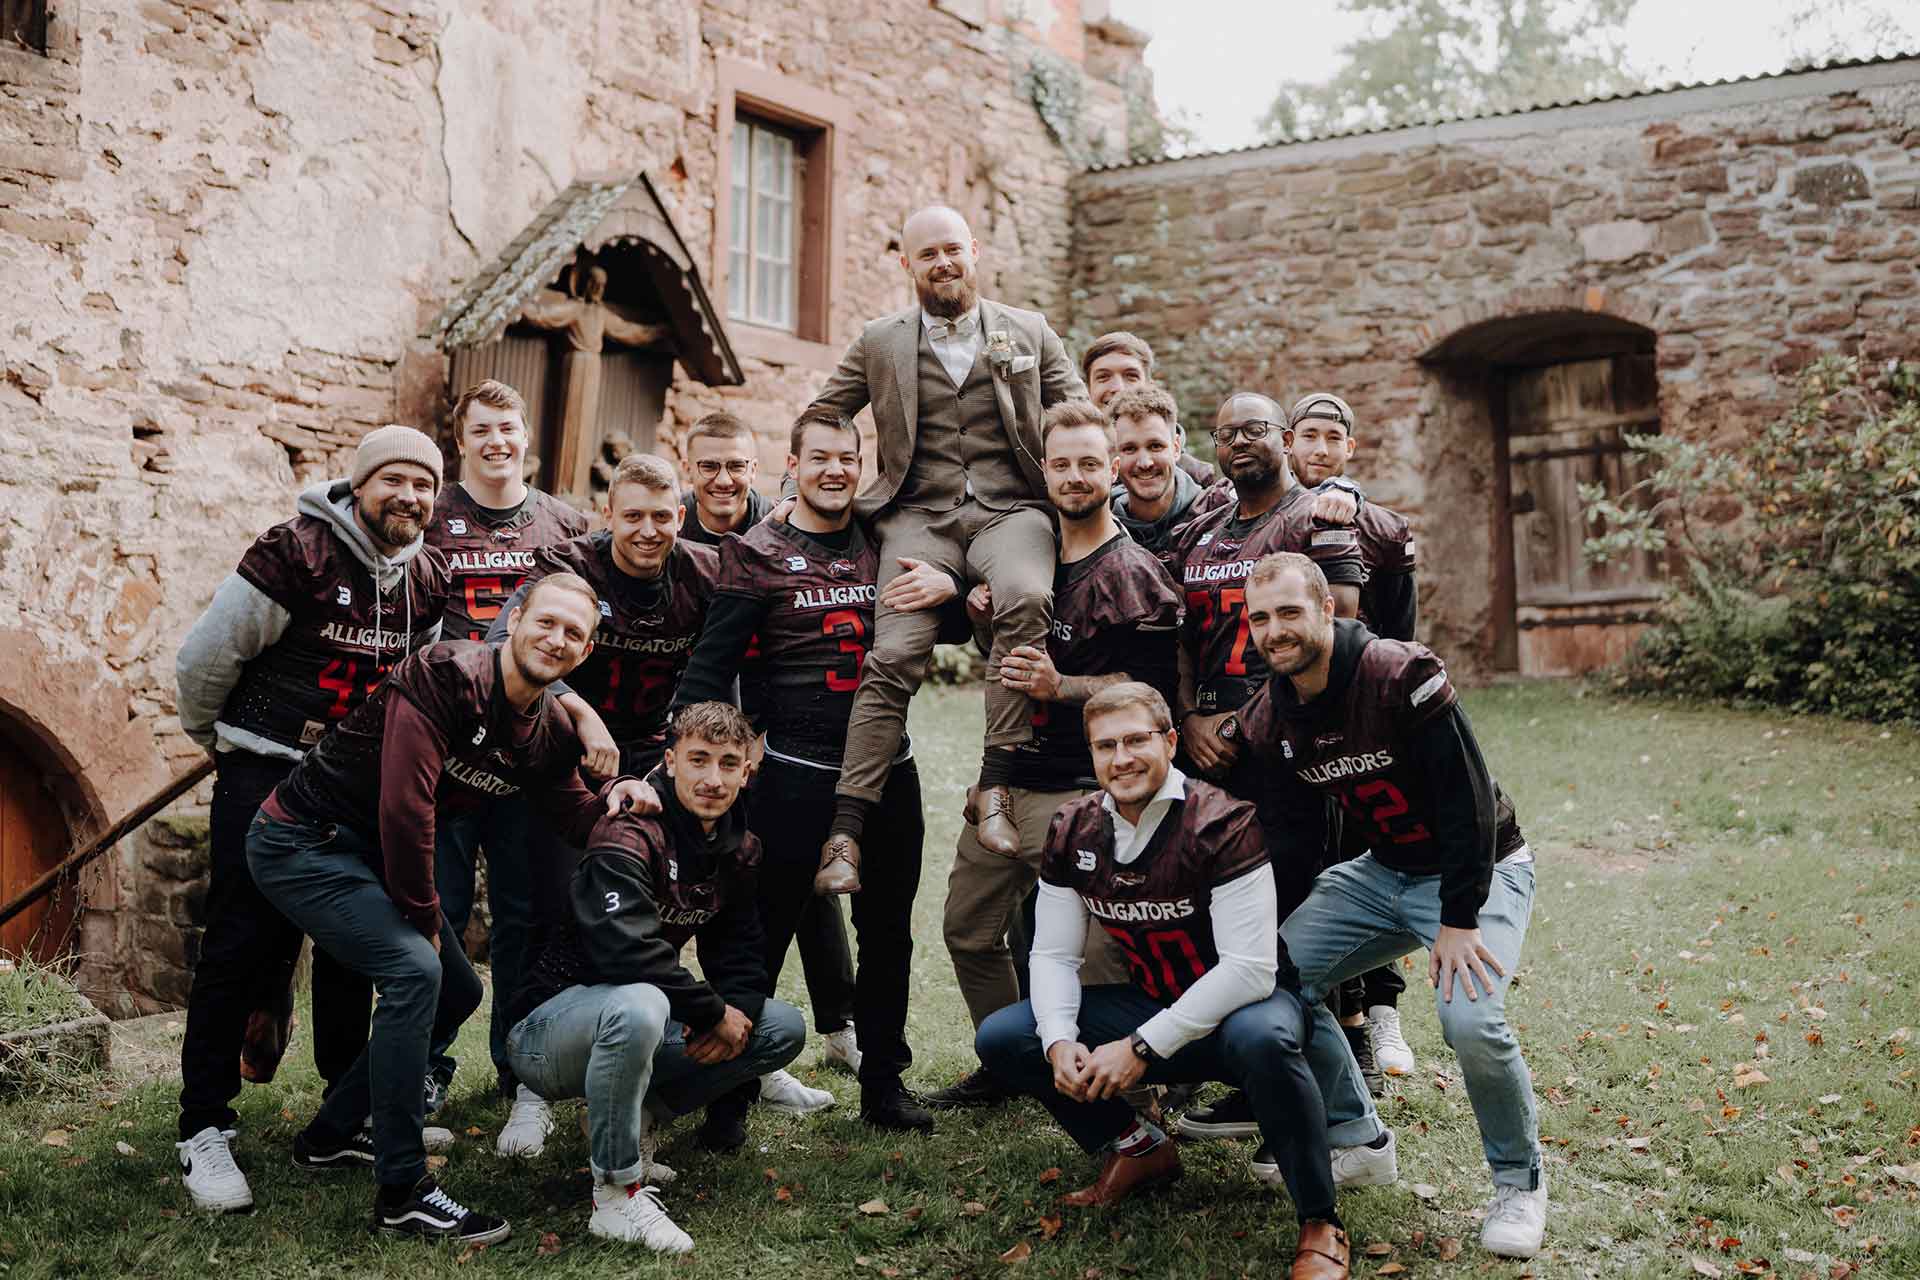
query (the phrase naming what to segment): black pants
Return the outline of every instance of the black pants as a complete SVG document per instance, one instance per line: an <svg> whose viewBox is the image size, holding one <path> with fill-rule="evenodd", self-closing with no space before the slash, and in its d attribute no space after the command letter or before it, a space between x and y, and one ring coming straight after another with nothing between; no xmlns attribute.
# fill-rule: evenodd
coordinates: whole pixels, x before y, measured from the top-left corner
<svg viewBox="0 0 1920 1280"><path fill-rule="evenodd" d="M204 909L205 928L191 988L181 1058L182 1087L179 1132L183 1140L207 1127L228 1128L237 1120L232 1104L240 1089L240 1054L248 1020L253 1011L285 1008L303 934L261 895L247 866L245 834L261 803L293 768L293 762L242 752L226 752L219 755L210 816L210 874ZM313 949L312 1006L314 1059L329 1092L345 1076L367 1043L372 985L317 948Z"/></svg>
<svg viewBox="0 0 1920 1280"><path fill-rule="evenodd" d="M913 1061L905 1036L912 947L912 911L920 876L924 830L919 779L912 761L895 764L861 838L861 890L851 896L851 915L860 948L851 1004L862 1052L861 1084L897 1082ZM768 758L759 772L753 796L754 829L763 846L760 895L771 995L787 949L814 897L812 883L834 808L835 773Z"/></svg>

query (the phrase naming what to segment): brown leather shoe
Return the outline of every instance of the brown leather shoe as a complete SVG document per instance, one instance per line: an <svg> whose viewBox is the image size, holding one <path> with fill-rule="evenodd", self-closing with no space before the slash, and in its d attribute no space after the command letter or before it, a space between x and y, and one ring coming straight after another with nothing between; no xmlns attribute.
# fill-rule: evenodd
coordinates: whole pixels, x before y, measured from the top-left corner
<svg viewBox="0 0 1920 1280"><path fill-rule="evenodd" d="M1060 1203L1071 1207L1087 1207L1111 1205L1149 1187L1177 1179L1182 1171L1176 1144L1169 1138L1144 1155L1131 1157L1111 1152L1107 1155L1098 1179L1091 1185L1060 1196Z"/></svg>
<svg viewBox="0 0 1920 1280"><path fill-rule="evenodd" d="M1296 1253L1289 1280L1348 1280L1350 1273L1350 1246L1346 1233L1332 1223L1324 1220L1311 1220L1301 1225Z"/></svg>
<svg viewBox="0 0 1920 1280"><path fill-rule="evenodd" d="M977 814L976 837L981 846L989 852L1008 858L1017 858L1021 852L1020 835L1013 818L1012 800L1009 789L1003 786L981 788L974 799Z"/></svg>
<svg viewBox="0 0 1920 1280"><path fill-rule="evenodd" d="M814 879L814 892L826 896L856 893L861 888L859 876L860 849L857 841L845 833L834 833L823 846L819 868Z"/></svg>

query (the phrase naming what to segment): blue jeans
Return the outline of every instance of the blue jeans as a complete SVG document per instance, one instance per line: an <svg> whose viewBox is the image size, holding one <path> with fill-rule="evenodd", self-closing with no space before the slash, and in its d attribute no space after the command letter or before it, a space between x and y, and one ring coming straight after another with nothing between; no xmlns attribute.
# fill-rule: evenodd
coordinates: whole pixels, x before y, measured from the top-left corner
<svg viewBox="0 0 1920 1280"><path fill-rule="evenodd" d="M1230 1014L1215 1030L1147 1068L1142 1084L1227 1082L1246 1089L1265 1140L1302 1220L1333 1217L1334 1195L1325 1115L1319 1089L1302 1053L1311 1028L1302 999L1283 988ZM1019 1002L988 1016L975 1035L977 1056L990 1074L1040 1102L1083 1149L1092 1153L1127 1132L1136 1117L1122 1098L1080 1103L1059 1092L1039 1038L1030 1000ZM1163 1007L1131 983L1083 987L1079 1021L1081 1042L1092 1047L1124 1039Z"/></svg>
<svg viewBox="0 0 1920 1280"><path fill-rule="evenodd" d="M805 1019L795 1007L768 999L740 1055L725 1062L703 1065L688 1058L681 1023L671 1015L666 996L650 983L574 985L544 1001L511 1029L506 1039L509 1065L516 1078L548 1101L585 1096L588 1102L590 1158L596 1180L626 1185L641 1178L641 1107L663 1121L693 1110L749 1081L787 1065L797 1057L805 1040Z"/></svg>
<svg viewBox="0 0 1920 1280"><path fill-rule="evenodd" d="M1316 1004L1317 1030L1308 1052L1326 1097L1329 1121L1335 1128L1373 1110L1350 1051L1320 999L1342 981L1434 943L1440 923L1439 876L1409 876L1382 865L1370 853L1322 871L1306 901L1282 925L1281 932L1308 998ZM1495 1184L1531 1189L1539 1185L1541 1161L1532 1079L1505 1015L1505 996L1520 959L1534 896L1535 878L1531 852L1523 851L1495 865L1488 898L1477 917L1484 944L1506 971L1491 993L1468 1001L1457 986L1450 1002L1436 990L1436 1006L1444 1037L1459 1059Z"/></svg>
<svg viewBox="0 0 1920 1280"><path fill-rule="evenodd" d="M378 996L366 1048L325 1099L310 1128L318 1135L343 1141L372 1119L376 1177L383 1184L412 1184L427 1172L422 1137L425 1079L429 1044L449 1037L479 1005L484 988L443 916L439 951L401 915L366 858L378 854L378 844L345 825L281 823L259 814L250 826L245 846L254 881L270 903L348 969L372 979Z"/></svg>
<svg viewBox="0 0 1920 1280"><path fill-rule="evenodd" d="M489 950L492 979L492 1001L489 1034L490 1054L497 1074L507 1074L506 1036L510 1026L505 1016L525 972L533 929L533 884L531 860L540 854L531 846L530 801L523 793L507 796L438 822L436 831L435 880L444 914L456 937L464 938L472 913L477 863L483 849L487 870L487 897L491 918ZM433 1045L429 1067L444 1080L452 1080L456 1067L450 1039Z"/></svg>

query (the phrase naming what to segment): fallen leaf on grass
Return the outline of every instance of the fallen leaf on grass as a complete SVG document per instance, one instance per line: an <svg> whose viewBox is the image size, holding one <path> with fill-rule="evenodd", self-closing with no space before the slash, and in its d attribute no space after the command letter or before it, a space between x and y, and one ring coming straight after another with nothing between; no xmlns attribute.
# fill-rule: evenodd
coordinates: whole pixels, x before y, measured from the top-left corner
<svg viewBox="0 0 1920 1280"><path fill-rule="evenodd" d="M1451 1261L1457 1258L1461 1252L1463 1247L1462 1241L1458 1238L1450 1237L1442 1237L1436 1242L1439 1257L1441 1261Z"/></svg>
<svg viewBox="0 0 1920 1280"><path fill-rule="evenodd" d="M902 1274L901 1269L889 1265L880 1267L879 1274L889 1280L894 1280Z"/></svg>
<svg viewBox="0 0 1920 1280"><path fill-rule="evenodd" d="M426 1162L429 1169L445 1168L448 1163L448 1158L442 1154L427 1155Z"/></svg>
<svg viewBox="0 0 1920 1280"><path fill-rule="evenodd" d="M1839 1094L1826 1094L1821 1096L1816 1100L1823 1105L1829 1105L1843 1101L1843 1095Z"/></svg>
<svg viewBox="0 0 1920 1280"><path fill-rule="evenodd" d="M1364 1248L1363 1253L1370 1257L1389 1257L1393 1251L1393 1246L1389 1243L1382 1241L1377 1241L1369 1244Z"/></svg>
<svg viewBox="0 0 1920 1280"><path fill-rule="evenodd" d="M44 1134L41 1140L42 1144L53 1147L64 1148L70 1146L70 1136L67 1131L60 1129L53 1129Z"/></svg>
<svg viewBox="0 0 1920 1280"><path fill-rule="evenodd" d="M1882 1172L1896 1181L1912 1186L1920 1187L1920 1165L1885 1165Z"/></svg>
<svg viewBox="0 0 1920 1280"><path fill-rule="evenodd" d="M484 1131L478 1126L469 1126L466 1131L467 1135L471 1137L479 1137L484 1136Z"/></svg>
<svg viewBox="0 0 1920 1280"><path fill-rule="evenodd" d="M1746 1088L1768 1083L1771 1079L1755 1065L1747 1061L1736 1064L1733 1080L1735 1088Z"/></svg>
<svg viewBox="0 0 1920 1280"><path fill-rule="evenodd" d="M1049 1216L1044 1215L1037 1221L1043 1239L1053 1239L1063 1227L1063 1217L1059 1215Z"/></svg>
<svg viewBox="0 0 1920 1280"><path fill-rule="evenodd" d="M1852 1226L1858 1216L1858 1212L1854 1207L1846 1205L1828 1207L1825 1212L1835 1224L1843 1228Z"/></svg>
<svg viewBox="0 0 1920 1280"><path fill-rule="evenodd" d="M1407 1269L1404 1265L1396 1262L1387 1264L1379 1268L1375 1274L1384 1276L1389 1275L1396 1275L1404 1273Z"/></svg>
<svg viewBox="0 0 1920 1280"><path fill-rule="evenodd" d="M1024 1263L1029 1259L1032 1253L1032 1246L1027 1241L1020 1241L998 1256L1000 1262L1011 1265Z"/></svg>
<svg viewBox="0 0 1920 1280"><path fill-rule="evenodd" d="M867 1216L881 1216L890 1213L890 1208L884 1200L874 1199L863 1203L858 1206L858 1212Z"/></svg>
<svg viewBox="0 0 1920 1280"><path fill-rule="evenodd" d="M536 1250L537 1256L550 1256L560 1253L562 1246L561 1239L556 1233L548 1232L541 1234Z"/></svg>
<svg viewBox="0 0 1920 1280"><path fill-rule="evenodd" d="M1057 1181L1063 1174L1060 1167L1050 1167L1039 1175L1038 1181L1044 1184Z"/></svg>
<svg viewBox="0 0 1920 1280"><path fill-rule="evenodd" d="M924 1212L924 1207L915 1205L904 1212L904 1217L910 1221L918 1221Z"/></svg>
<svg viewBox="0 0 1920 1280"><path fill-rule="evenodd" d="M969 1201L964 1203L961 1210L964 1216L973 1217L981 1216L987 1212L987 1207L984 1203L977 1201Z"/></svg>
<svg viewBox="0 0 1920 1280"><path fill-rule="evenodd" d="M793 1197L790 1189L786 1186L782 1185L775 1188L773 1196L776 1202L783 1203L787 1203L791 1202Z"/></svg>
<svg viewBox="0 0 1920 1280"><path fill-rule="evenodd" d="M1694 1272L1702 1276L1708 1277L1712 1280L1719 1280L1723 1273L1717 1265L1700 1258L1693 1258L1692 1265Z"/></svg>
<svg viewBox="0 0 1920 1280"><path fill-rule="evenodd" d="M116 1141L115 1145L115 1149L118 1154L129 1157L137 1155L137 1150L129 1144L124 1141Z"/></svg>
<svg viewBox="0 0 1920 1280"><path fill-rule="evenodd" d="M1439 1189L1431 1184L1417 1183L1412 1185L1411 1190L1419 1198L1423 1200L1430 1200L1436 1198L1439 1193Z"/></svg>

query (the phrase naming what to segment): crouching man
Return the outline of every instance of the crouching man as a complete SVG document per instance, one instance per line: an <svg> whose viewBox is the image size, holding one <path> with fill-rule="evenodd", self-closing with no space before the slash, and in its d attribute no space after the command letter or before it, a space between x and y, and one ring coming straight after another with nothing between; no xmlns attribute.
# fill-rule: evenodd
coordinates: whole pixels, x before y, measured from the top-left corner
<svg viewBox="0 0 1920 1280"><path fill-rule="evenodd" d="M804 1044L805 1022L797 1008L762 995L767 985L756 886L761 850L737 801L746 782L754 731L743 713L722 702L692 704L676 716L660 773L653 775L663 810L655 817L626 811L603 818L594 829L549 933L549 942L517 1001L506 1046L516 1079L549 1101L586 1097L593 1187L590 1232L672 1253L690 1252L693 1240L669 1219L651 1182L670 1181L674 1172L653 1160L653 1128L792 1062ZM705 982L682 968L679 952L689 938L696 939Z"/></svg>
<svg viewBox="0 0 1920 1280"><path fill-rule="evenodd" d="M1292 1280L1340 1280L1349 1274L1349 1244L1337 1217L1323 1102L1303 1053L1311 1021L1277 933L1276 885L1254 807L1172 767L1176 738L1165 698L1149 686L1130 682L1105 689L1085 703L1084 722L1100 792L1064 805L1053 818L1043 856L1031 966L1032 998L991 1015L977 1032L977 1052L987 1071L1040 1102L1086 1151L1105 1153L1096 1182L1062 1198L1070 1206L1108 1205L1181 1173L1177 1147L1157 1125L1136 1115L1120 1095L1138 1085L1224 1081L1244 1088L1301 1222ZM1082 988L1078 977L1090 922L1106 930L1127 954L1131 982Z"/></svg>
<svg viewBox="0 0 1920 1280"><path fill-rule="evenodd" d="M373 1224L377 1230L488 1245L511 1234L505 1220L462 1207L428 1173L422 1130L429 1044L447 1043L480 1001L483 989L441 908L434 879L436 821L489 799L526 791L545 817L573 839L584 839L599 815L633 805L658 809L649 787L633 778L614 780L597 796L582 785L577 770L582 748L549 688L586 657L599 616L599 599L584 579L560 573L546 578L510 612L504 646L456 640L431 645L401 660L367 699L321 739L263 803L246 836L248 867L265 899L344 966L374 981L378 991L369 1044L294 1142L295 1165L314 1172L372 1166L378 1183Z"/></svg>

